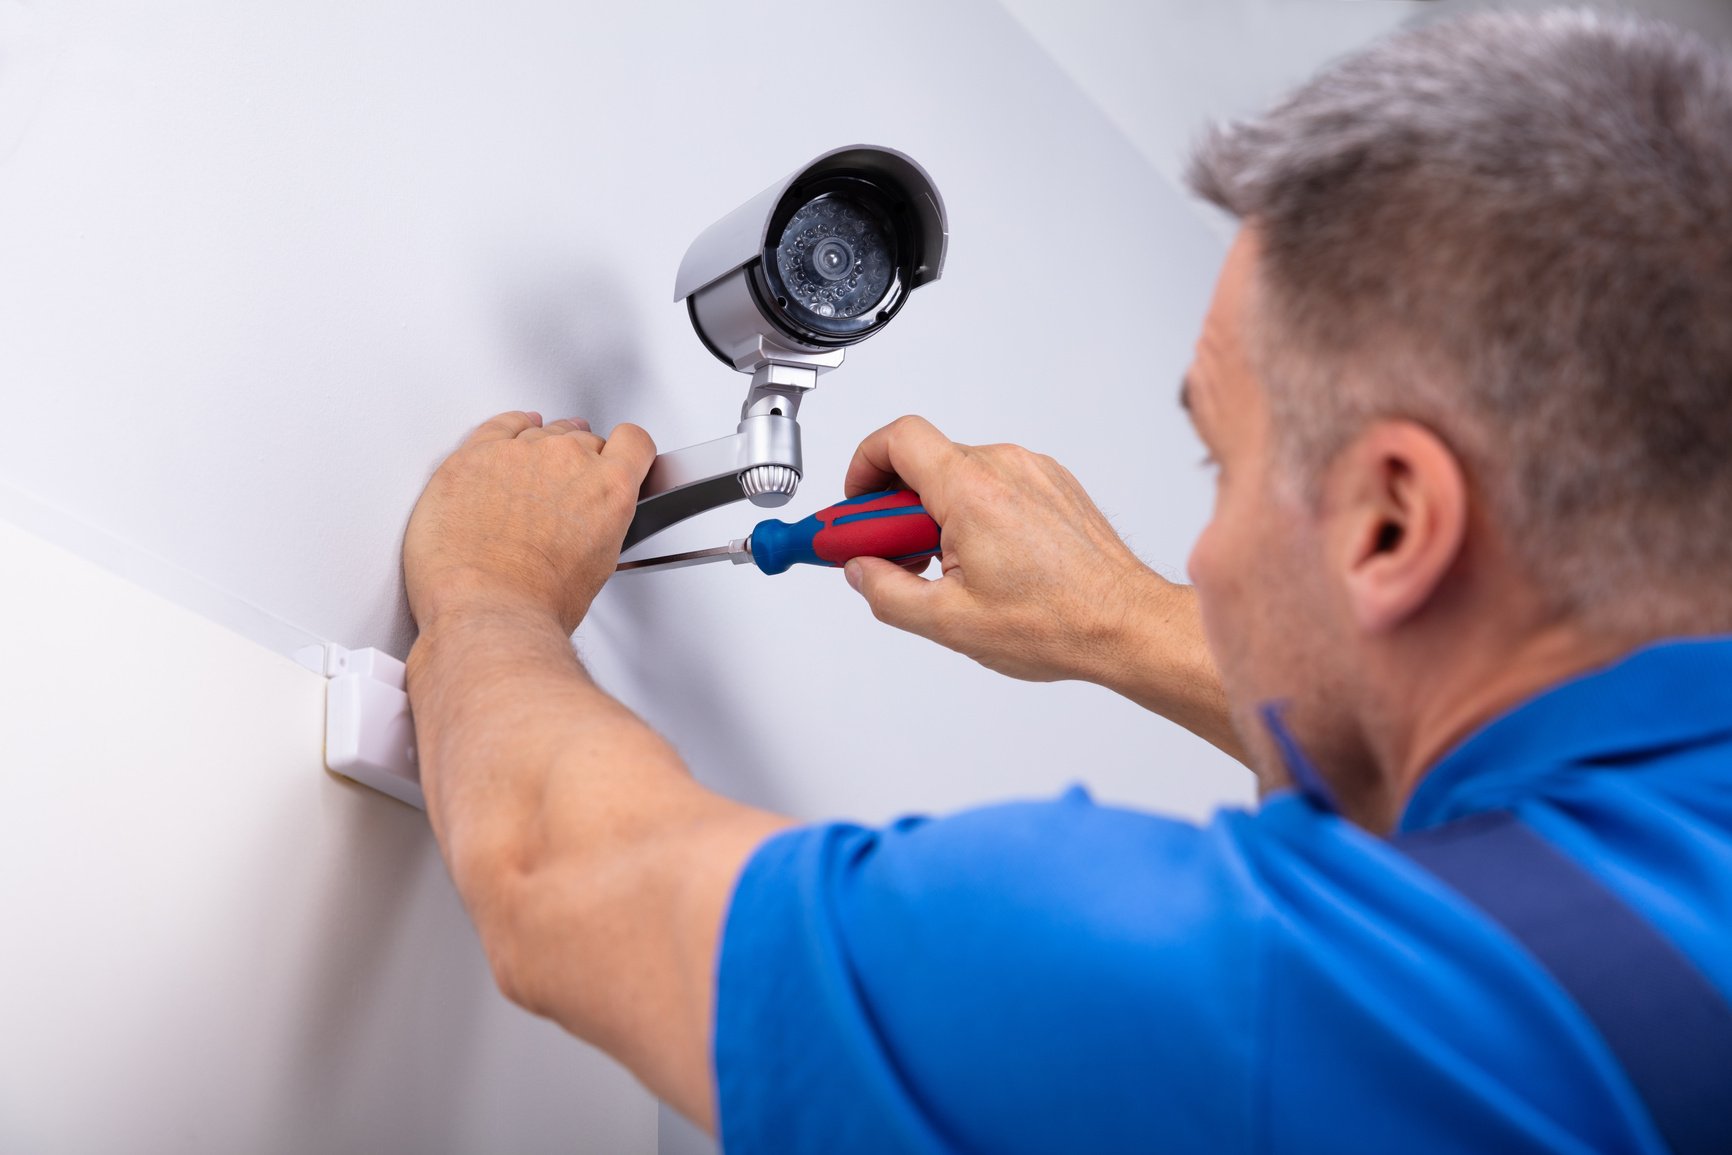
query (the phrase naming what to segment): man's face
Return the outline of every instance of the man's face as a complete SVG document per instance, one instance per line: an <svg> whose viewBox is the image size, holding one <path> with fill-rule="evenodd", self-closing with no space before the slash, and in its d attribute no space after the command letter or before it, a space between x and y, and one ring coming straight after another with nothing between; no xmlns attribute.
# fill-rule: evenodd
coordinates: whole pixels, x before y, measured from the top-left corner
<svg viewBox="0 0 1732 1155"><path fill-rule="evenodd" d="M1350 729L1340 711L1347 700L1340 669L1345 659L1334 598L1326 578L1317 516L1276 462L1274 436L1267 397L1247 355L1257 251L1255 232L1242 228L1227 258L1186 379L1183 400L1216 472L1216 498L1212 517L1194 545L1187 567L1197 591L1209 644L1222 674L1234 721L1264 792L1289 784L1286 769L1257 714L1260 705L1286 702L1284 714L1307 752L1322 766L1347 752L1339 747Z"/></svg>

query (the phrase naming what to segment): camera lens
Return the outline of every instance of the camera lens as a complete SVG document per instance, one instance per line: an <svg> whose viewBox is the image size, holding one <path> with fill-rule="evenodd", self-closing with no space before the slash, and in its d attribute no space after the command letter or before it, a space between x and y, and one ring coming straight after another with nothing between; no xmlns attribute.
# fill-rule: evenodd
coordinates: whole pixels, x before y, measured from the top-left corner
<svg viewBox="0 0 1732 1155"><path fill-rule="evenodd" d="M853 249L844 241L834 236L820 241L811 248L811 269L820 277L828 281L844 280L851 272L854 264Z"/></svg>
<svg viewBox="0 0 1732 1155"><path fill-rule="evenodd" d="M785 227L775 252L777 270L792 302L819 318L849 320L866 314L883 300L895 274L894 254L883 229L870 211L845 196L827 193L807 203L794 214Z"/></svg>

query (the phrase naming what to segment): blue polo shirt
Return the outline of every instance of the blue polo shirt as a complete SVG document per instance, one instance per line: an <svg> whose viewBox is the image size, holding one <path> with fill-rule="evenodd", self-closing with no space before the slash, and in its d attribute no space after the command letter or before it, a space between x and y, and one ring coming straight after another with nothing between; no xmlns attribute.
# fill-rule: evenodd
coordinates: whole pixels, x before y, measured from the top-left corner
<svg viewBox="0 0 1732 1155"><path fill-rule="evenodd" d="M1167 1152L1664 1152L1652 1121L1590 1022L1524 949L1468 902L1390 846L1298 792L1273 797L1257 812L1223 811L1204 827L1095 803L1079 787L1056 799L991 806L940 819L906 818L879 830L838 823L791 830L766 841L742 872L727 916L719 964L714 1054L722 1146L729 1155ZM1415 831L1483 810L1509 809L1654 924L1726 995L1732 996L1732 637L1659 643L1536 697L1478 731L1430 770L1400 822Z"/></svg>

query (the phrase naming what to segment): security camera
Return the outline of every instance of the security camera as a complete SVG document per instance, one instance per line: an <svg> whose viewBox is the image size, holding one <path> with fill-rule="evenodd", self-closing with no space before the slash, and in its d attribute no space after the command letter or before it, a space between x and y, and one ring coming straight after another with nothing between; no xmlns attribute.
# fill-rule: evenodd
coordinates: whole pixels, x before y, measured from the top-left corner
<svg viewBox="0 0 1732 1155"><path fill-rule="evenodd" d="M675 301L686 301L697 336L717 358L746 373L769 363L808 365L823 371L840 363L839 351L881 330L900 309L910 291L940 277L947 239L944 208L930 177L908 156L888 149L859 146L826 152L706 229L687 250L676 279Z"/></svg>
<svg viewBox="0 0 1732 1155"><path fill-rule="evenodd" d="M841 365L846 348L881 330L899 312L911 291L940 277L947 243L947 221L942 201L928 174L905 153L861 144L824 153L705 229L688 248L676 277L675 300L685 302L697 336L718 359L752 378L737 431L729 437L658 456L641 490L638 511L625 542L627 548L685 518L743 497L766 508L785 504L796 491L802 472L797 415L801 399L822 374Z"/></svg>

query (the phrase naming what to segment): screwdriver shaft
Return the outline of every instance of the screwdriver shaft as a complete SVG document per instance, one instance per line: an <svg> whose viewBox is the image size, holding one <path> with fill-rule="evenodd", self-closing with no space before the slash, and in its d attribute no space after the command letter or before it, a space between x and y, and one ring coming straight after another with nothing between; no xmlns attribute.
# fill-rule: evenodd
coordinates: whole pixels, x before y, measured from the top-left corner
<svg viewBox="0 0 1732 1155"><path fill-rule="evenodd" d="M741 564L751 560L748 539L739 539L725 546L642 560L620 563L616 568L616 572L661 570L681 568L726 560Z"/></svg>

